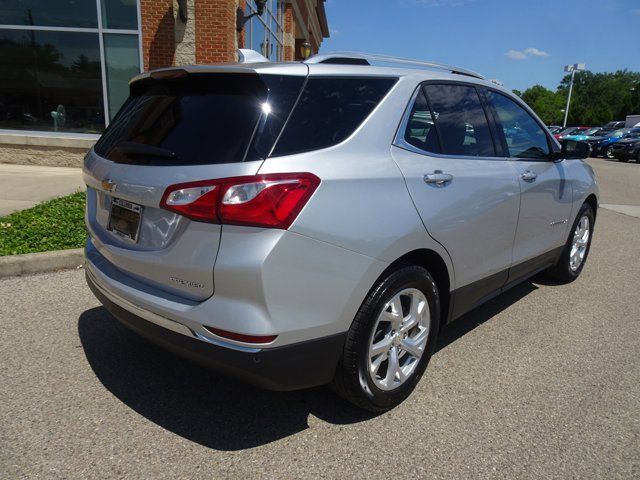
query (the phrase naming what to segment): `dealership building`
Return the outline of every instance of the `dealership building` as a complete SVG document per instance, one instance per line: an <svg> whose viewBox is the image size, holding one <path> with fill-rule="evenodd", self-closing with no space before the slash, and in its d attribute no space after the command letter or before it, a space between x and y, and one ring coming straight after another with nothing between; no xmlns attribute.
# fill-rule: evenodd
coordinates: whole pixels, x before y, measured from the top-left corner
<svg viewBox="0 0 640 480"><path fill-rule="evenodd" d="M329 33L323 0L3 0L0 12L0 163L10 163L79 166L86 151L95 141L127 98L129 78L149 69L187 64L203 64L237 61L237 48L250 48L273 60L298 60L311 53L316 53Z"/></svg>

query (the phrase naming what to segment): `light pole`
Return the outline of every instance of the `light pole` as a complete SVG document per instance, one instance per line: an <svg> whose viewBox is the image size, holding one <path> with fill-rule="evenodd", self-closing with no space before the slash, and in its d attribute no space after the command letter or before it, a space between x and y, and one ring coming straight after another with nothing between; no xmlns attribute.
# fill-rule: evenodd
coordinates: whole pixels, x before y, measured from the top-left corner
<svg viewBox="0 0 640 480"><path fill-rule="evenodd" d="M586 69L585 64L575 64L569 65L564 66L564 72L571 72L571 76L570 85L564 117L563 128L566 128L572 92L575 73L577 71L582 71Z"/></svg>

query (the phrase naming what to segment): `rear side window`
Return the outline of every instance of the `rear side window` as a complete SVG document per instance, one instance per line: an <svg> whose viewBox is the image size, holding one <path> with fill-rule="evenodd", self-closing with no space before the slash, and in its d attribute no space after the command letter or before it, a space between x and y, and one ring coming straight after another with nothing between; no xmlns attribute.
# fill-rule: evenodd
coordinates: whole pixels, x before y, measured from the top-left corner
<svg viewBox="0 0 640 480"><path fill-rule="evenodd" d="M344 77L310 77L290 118L271 156L279 156L315 150L338 144L353 133L373 110L396 82L398 78Z"/></svg>
<svg viewBox="0 0 640 480"><path fill-rule="evenodd" d="M500 125L503 131L509 157L515 158L538 159L547 159L550 153L547 135L543 129L526 110L504 95L491 91L486 91L487 98L492 104L497 114Z"/></svg>
<svg viewBox="0 0 640 480"><path fill-rule="evenodd" d="M486 115L477 92L473 86L442 84L427 84L425 90L440 134L442 153L450 155L467 156L495 156L495 151Z"/></svg>
<svg viewBox="0 0 640 480"><path fill-rule="evenodd" d="M158 80L148 79L133 84L131 95L95 146L95 153L116 162L145 165L191 165L229 163L265 158L275 141L300 92L305 77L229 74L210 74L190 74L180 78Z"/></svg>
<svg viewBox="0 0 640 480"><path fill-rule="evenodd" d="M409 117L404 137L406 142L415 147L429 152L440 153L440 146L437 132L435 126L435 119L428 105L426 98L422 89L420 89L413 106Z"/></svg>

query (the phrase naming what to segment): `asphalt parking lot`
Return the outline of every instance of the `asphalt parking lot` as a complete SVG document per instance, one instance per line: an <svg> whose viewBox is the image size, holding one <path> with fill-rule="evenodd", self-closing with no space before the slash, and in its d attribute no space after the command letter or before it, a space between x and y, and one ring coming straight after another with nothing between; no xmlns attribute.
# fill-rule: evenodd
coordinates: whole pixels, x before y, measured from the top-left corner
<svg viewBox="0 0 640 480"><path fill-rule="evenodd" d="M583 275L571 285L555 286L540 275L469 314L443 332L438 351L414 394L397 409L377 417L361 412L334 396L327 387L291 393L265 392L219 376L163 352L122 327L101 308L85 285L82 270L0 280L0 478L321 478L634 478L640 476L640 165L590 159L598 173L602 193L593 246Z"/></svg>

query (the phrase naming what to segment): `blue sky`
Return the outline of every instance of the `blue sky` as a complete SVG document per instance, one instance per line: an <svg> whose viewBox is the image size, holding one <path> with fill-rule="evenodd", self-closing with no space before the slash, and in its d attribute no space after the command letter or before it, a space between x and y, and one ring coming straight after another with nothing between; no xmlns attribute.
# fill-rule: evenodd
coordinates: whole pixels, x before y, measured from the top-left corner
<svg viewBox="0 0 640 480"><path fill-rule="evenodd" d="M501 80L507 88L523 90L537 83L555 89L562 77L564 64L586 63L589 70L596 72L625 69L640 71L640 0L387 0L327 0L326 5L331 35L321 46L321 53L346 50L388 54L448 63L475 70L489 78Z"/></svg>

